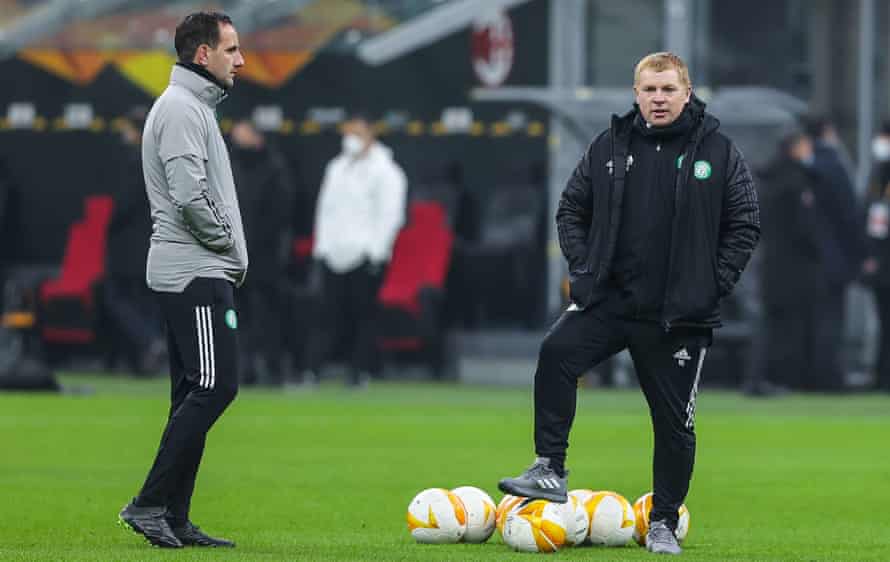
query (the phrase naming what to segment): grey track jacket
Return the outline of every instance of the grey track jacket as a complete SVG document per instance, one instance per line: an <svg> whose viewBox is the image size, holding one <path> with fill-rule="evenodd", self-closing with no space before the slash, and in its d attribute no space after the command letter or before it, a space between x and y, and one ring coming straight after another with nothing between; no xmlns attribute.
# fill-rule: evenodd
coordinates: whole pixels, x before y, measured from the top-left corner
<svg viewBox="0 0 890 562"><path fill-rule="evenodd" d="M248 259L245 237L228 152L216 119L215 108L226 96L225 91L211 81L188 69L177 65L173 67L169 86L155 102L147 117L143 134L142 153L143 170L153 225L153 229L147 263L147 284L153 290L163 292L182 292L195 277L223 278L240 286L246 275Z"/></svg>

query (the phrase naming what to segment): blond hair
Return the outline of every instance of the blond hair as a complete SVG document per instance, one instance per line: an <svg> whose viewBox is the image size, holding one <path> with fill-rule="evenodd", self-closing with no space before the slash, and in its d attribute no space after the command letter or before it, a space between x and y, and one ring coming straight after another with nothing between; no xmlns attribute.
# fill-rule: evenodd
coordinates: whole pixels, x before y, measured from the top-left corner
<svg viewBox="0 0 890 562"><path fill-rule="evenodd" d="M634 73L634 86L639 84L641 72L646 69L650 69L656 72L663 72L668 70L675 69L679 76L680 82L688 88L691 88L691 83L688 68L684 61L678 56L670 52L656 52L645 56L637 63Z"/></svg>

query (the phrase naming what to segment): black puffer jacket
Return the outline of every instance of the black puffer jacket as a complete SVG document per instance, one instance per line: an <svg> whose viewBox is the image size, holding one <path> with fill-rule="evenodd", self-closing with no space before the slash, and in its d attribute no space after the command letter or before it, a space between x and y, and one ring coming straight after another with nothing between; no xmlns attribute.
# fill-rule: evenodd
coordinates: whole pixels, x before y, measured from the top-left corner
<svg viewBox="0 0 890 562"><path fill-rule="evenodd" d="M718 131L720 121L704 111L705 105L693 96L688 108L696 122L683 152L675 188L675 211L662 320L665 329L680 326L720 326L719 300L731 293L760 237L759 206L752 176L742 155L732 141ZM592 306L606 297L620 223L629 143L638 107L623 116L613 115L611 127L592 142L574 171L561 197L556 217L560 245L569 265L572 301L582 307Z"/></svg>

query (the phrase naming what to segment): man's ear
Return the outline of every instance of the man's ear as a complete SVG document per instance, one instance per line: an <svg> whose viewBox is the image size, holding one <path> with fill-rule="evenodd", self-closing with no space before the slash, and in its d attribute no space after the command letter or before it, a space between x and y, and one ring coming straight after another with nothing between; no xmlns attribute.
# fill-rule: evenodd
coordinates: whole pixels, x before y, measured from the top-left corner
<svg viewBox="0 0 890 562"><path fill-rule="evenodd" d="M195 59L198 64L205 65L208 63L208 52L209 48L207 44L203 44L198 47L196 54L196 59Z"/></svg>

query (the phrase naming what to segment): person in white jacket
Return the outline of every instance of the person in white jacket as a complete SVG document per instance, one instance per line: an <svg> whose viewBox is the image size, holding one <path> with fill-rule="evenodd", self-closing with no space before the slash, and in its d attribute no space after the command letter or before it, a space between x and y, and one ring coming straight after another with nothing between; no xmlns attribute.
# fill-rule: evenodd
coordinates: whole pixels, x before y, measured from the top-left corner
<svg viewBox="0 0 890 562"><path fill-rule="evenodd" d="M308 370L303 381L312 384L318 381L320 370L335 344L345 337L353 344L346 356L351 362L350 384L364 387L378 367L376 354L375 327L377 294L398 233L404 222L406 193L405 173L393 159L391 150L376 140L369 119L361 114L353 114L343 126L342 152L327 164L316 208L313 255L321 282L321 305L317 330L310 336L305 364Z"/></svg>

